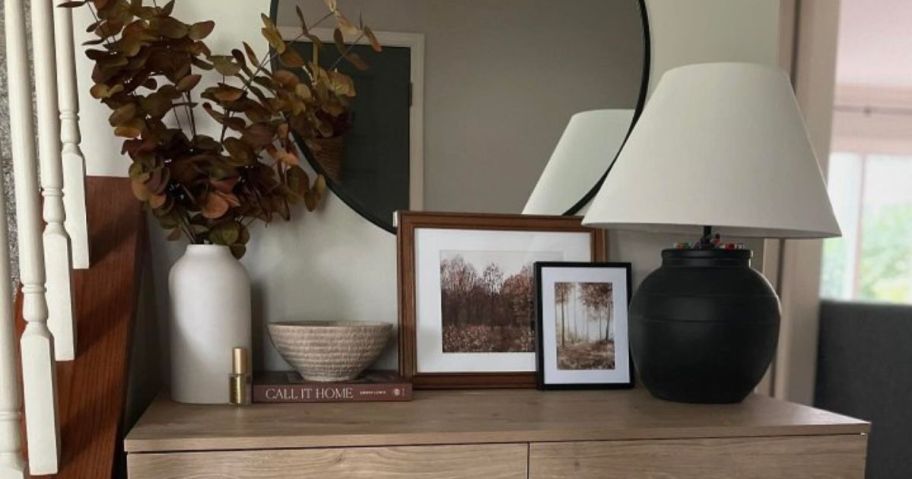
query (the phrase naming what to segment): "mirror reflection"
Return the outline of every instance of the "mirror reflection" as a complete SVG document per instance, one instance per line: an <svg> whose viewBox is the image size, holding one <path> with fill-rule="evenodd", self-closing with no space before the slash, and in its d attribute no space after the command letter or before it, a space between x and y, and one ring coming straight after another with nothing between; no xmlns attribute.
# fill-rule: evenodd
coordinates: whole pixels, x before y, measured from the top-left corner
<svg viewBox="0 0 912 479"><path fill-rule="evenodd" d="M604 154L582 157L564 155L548 166L548 177L562 178L540 188L560 189L547 196L547 209L559 214L574 211L609 168L642 100L648 51L646 25L641 0L368 0L343 0L338 6L351 17L363 16L384 48L376 54L367 43L351 47L370 67L362 72L347 62L337 62L339 54L332 44L332 32L316 26L311 31L327 43L319 52L318 61L323 66L335 66L353 78L355 90L346 134L307 145L299 142L313 167L325 175L332 190L356 211L379 226L393 231L392 213L400 209L500 213L521 213L549 162L573 114L590 110L614 110L613 121L602 123L607 140L597 143ZM287 41L300 36L296 5L302 8L306 18L320 18L327 12L321 3L274 0L273 15ZM301 40L291 43L305 59L313 59L313 44Z"/></svg>

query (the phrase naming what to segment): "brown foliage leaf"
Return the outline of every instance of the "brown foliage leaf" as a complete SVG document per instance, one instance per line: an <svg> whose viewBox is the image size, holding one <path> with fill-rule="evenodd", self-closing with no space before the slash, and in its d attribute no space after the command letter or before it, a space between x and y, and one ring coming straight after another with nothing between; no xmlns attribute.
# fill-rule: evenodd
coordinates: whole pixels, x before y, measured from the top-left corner
<svg viewBox="0 0 912 479"><path fill-rule="evenodd" d="M187 92L191 90L198 85L202 77L201 75L197 74L192 74L184 77L175 85L177 91L182 92Z"/></svg>
<svg viewBox="0 0 912 479"><path fill-rule="evenodd" d="M116 136L124 138L135 138L139 137L142 133L141 129L134 126L119 126L115 128L114 133Z"/></svg>
<svg viewBox="0 0 912 479"><path fill-rule="evenodd" d="M316 196L312 190L305 192L304 197L305 206L308 211L314 211L319 203L317 196Z"/></svg>
<svg viewBox="0 0 912 479"><path fill-rule="evenodd" d="M239 199L235 194L231 193L224 193L219 191L215 191L212 193L219 196L223 199L232 207L239 207L241 203Z"/></svg>
<svg viewBox="0 0 912 479"><path fill-rule="evenodd" d="M254 123L244 130L243 140L249 145L258 149L272 144L272 140L275 134L275 129L269 123Z"/></svg>
<svg viewBox="0 0 912 479"><path fill-rule="evenodd" d="M336 18L337 28L341 30L344 34L348 35L353 36L360 34L360 29L356 26L343 14L340 11L336 10L334 14Z"/></svg>
<svg viewBox="0 0 912 479"><path fill-rule="evenodd" d="M247 122L242 118L235 116L230 117L226 117L223 124L234 131L243 132L247 125Z"/></svg>
<svg viewBox="0 0 912 479"><path fill-rule="evenodd" d="M137 112L137 108L135 103L128 103L116 109L109 117L109 124L112 126L119 126L123 125L134 118Z"/></svg>
<svg viewBox="0 0 912 479"><path fill-rule="evenodd" d="M219 84L218 87L211 89L213 94L219 101L226 102L231 102L236 101L243 97L245 92L238 88L225 84Z"/></svg>
<svg viewBox="0 0 912 479"><path fill-rule="evenodd" d="M213 69L215 67L211 63L206 61L199 58L192 58L191 63L195 66L203 70L208 71Z"/></svg>
<svg viewBox="0 0 912 479"><path fill-rule="evenodd" d="M236 176L234 177L227 178L221 179L210 179L210 184L218 191L222 193L231 193L241 178Z"/></svg>
<svg viewBox="0 0 912 479"><path fill-rule="evenodd" d="M300 82L300 78L292 72L282 69L278 69L273 74L273 79L277 84L283 88L290 89L295 88Z"/></svg>
<svg viewBox="0 0 912 479"><path fill-rule="evenodd" d="M210 219L217 219L222 217L229 211L230 207L229 203L221 196L217 194L207 194L204 198L201 208L201 212L204 217Z"/></svg>
<svg viewBox="0 0 912 479"><path fill-rule="evenodd" d="M334 43L338 51L344 56L346 49L347 51L347 46L345 43L343 32L340 28L335 28L333 32L333 37Z"/></svg>
<svg viewBox="0 0 912 479"><path fill-rule="evenodd" d="M139 99L143 109L150 117L160 119L172 109L172 100L170 95L166 93L163 86L163 89L144 98Z"/></svg>
<svg viewBox="0 0 912 479"><path fill-rule="evenodd" d="M204 103L203 106L204 110L214 119L221 124L225 122L225 115L222 113L215 110L213 106L209 103Z"/></svg>
<svg viewBox="0 0 912 479"><path fill-rule="evenodd" d="M248 58L253 65L259 65L260 61L252 48L247 42L243 42L244 50Z"/></svg>
<svg viewBox="0 0 912 479"><path fill-rule="evenodd" d="M350 63L357 69L361 71L365 71L369 69L369 65L363 59L361 56L354 52L350 52L345 55L345 59Z"/></svg>
<svg viewBox="0 0 912 479"><path fill-rule="evenodd" d="M100 83L95 85L90 89L90 93L94 98L99 99L106 99L118 93L122 92L124 88L123 84L118 84L111 87L102 83Z"/></svg>
<svg viewBox="0 0 912 479"><path fill-rule="evenodd" d="M238 49L232 49L231 54L235 61L246 73L250 70L245 69L247 66L247 62L243 52Z"/></svg>
<svg viewBox="0 0 912 479"><path fill-rule="evenodd" d="M213 244L216 244L229 246L238 243L241 236L242 225L234 221L225 221L217 224L209 231L208 238Z"/></svg>
<svg viewBox="0 0 912 479"><path fill-rule="evenodd" d="M224 140L225 149L233 160L233 163L240 166L249 164L255 161L255 155L253 151L246 142L234 137L229 137Z"/></svg>
<svg viewBox="0 0 912 479"><path fill-rule="evenodd" d="M155 194L149 197L149 204L151 208L157 209L162 208L167 203L168 197L164 194Z"/></svg>
<svg viewBox="0 0 912 479"><path fill-rule="evenodd" d="M372 48L375 52L382 52L382 47L380 43L372 30L368 26L364 26L363 31L364 35L368 38Z"/></svg>
<svg viewBox="0 0 912 479"><path fill-rule="evenodd" d="M287 123L282 123L277 126L276 131L276 137L283 142L288 140L288 136L290 131L289 124Z"/></svg>
<svg viewBox="0 0 912 479"><path fill-rule="evenodd" d="M153 194L160 194L164 192L170 180L170 170L163 168L158 168L152 172L145 184L148 190Z"/></svg>
<svg viewBox="0 0 912 479"><path fill-rule="evenodd" d="M189 29L188 34L189 38L196 41L201 40L205 38L211 34L214 29L215 25L215 21L205 21L193 24Z"/></svg>
<svg viewBox="0 0 912 479"><path fill-rule="evenodd" d="M138 178L131 179L131 189L134 195L138 200L143 201L148 201L151 194L150 193L142 180Z"/></svg>
<svg viewBox="0 0 912 479"><path fill-rule="evenodd" d="M309 87L306 84L302 83L295 86L295 92L301 99L305 100L310 100L313 98L312 93Z"/></svg>
<svg viewBox="0 0 912 479"><path fill-rule="evenodd" d="M171 17L160 17L157 22L153 22L153 29L156 29L162 36L173 39L181 39L188 36L190 28L189 26Z"/></svg>
<svg viewBox="0 0 912 479"><path fill-rule="evenodd" d="M129 38L124 38L114 44L116 49L118 50L128 57L136 56L144 45L143 39L131 37Z"/></svg>
<svg viewBox="0 0 912 479"><path fill-rule="evenodd" d="M229 249L233 256L238 259L242 258L245 254L246 250L246 246L238 244L229 245Z"/></svg>
<svg viewBox="0 0 912 479"><path fill-rule="evenodd" d="M318 196L319 199L322 199L325 193L326 187L327 186L325 177L323 175L319 175L315 181L313 188Z"/></svg>
<svg viewBox="0 0 912 479"><path fill-rule="evenodd" d="M212 55L212 53L208 46L202 41L198 41L194 43L189 47L189 52L196 56L204 56L208 57Z"/></svg>
<svg viewBox="0 0 912 479"><path fill-rule="evenodd" d="M160 15L165 16L170 16L172 13L175 6L175 0L169 0L161 9Z"/></svg>
<svg viewBox="0 0 912 479"><path fill-rule="evenodd" d="M291 191L302 199L310 188L310 181L306 172L300 166L292 166L286 173L286 177L287 185Z"/></svg>
<svg viewBox="0 0 912 479"><path fill-rule="evenodd" d="M340 72L334 70L328 72L328 80L331 90L338 95L351 97L355 97L355 87L352 78Z"/></svg>
<svg viewBox="0 0 912 479"><path fill-rule="evenodd" d="M304 59L300 55L294 48L287 48L279 57L281 63L285 66L291 68L298 68L303 67L306 63Z"/></svg>
<svg viewBox="0 0 912 479"><path fill-rule="evenodd" d="M201 151L208 152L217 153L221 151L221 145L216 140L211 137L204 135L197 135L192 142L195 149Z"/></svg>
<svg viewBox="0 0 912 479"><path fill-rule="evenodd" d="M119 34L124 26L123 22L119 22L114 20L108 20L103 22L95 29L94 33L103 40L106 40Z"/></svg>
<svg viewBox="0 0 912 479"><path fill-rule="evenodd" d="M276 26L269 17L264 14L261 14L261 18L264 24L264 28L261 30L262 34L272 48L276 50L277 53L281 54L285 52L287 46Z"/></svg>
<svg viewBox="0 0 912 479"><path fill-rule="evenodd" d="M221 55L214 55L209 58L216 70L221 74L225 76L236 76L241 71L241 67L236 63L232 57Z"/></svg>

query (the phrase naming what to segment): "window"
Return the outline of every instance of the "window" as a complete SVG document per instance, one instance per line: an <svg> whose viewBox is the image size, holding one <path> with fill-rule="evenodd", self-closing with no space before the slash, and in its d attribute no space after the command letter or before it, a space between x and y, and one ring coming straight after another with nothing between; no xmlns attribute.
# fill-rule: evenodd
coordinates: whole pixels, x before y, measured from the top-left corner
<svg viewBox="0 0 912 479"><path fill-rule="evenodd" d="M838 151L838 145L830 157L828 187L831 200L843 234L842 238L828 239L824 243L821 285L821 297L848 300L903 303L912 303L912 154L882 154L858 151Z"/></svg>

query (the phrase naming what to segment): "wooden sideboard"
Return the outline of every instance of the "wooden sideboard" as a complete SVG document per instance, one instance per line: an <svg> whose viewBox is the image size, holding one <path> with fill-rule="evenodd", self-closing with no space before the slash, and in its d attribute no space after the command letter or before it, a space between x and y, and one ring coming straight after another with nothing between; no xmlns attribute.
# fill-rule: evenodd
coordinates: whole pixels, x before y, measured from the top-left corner
<svg viewBox="0 0 912 479"><path fill-rule="evenodd" d="M211 478L399 478L417 479L684 478L860 478L864 477L868 422L756 395L737 405L689 405L656 400L642 389L619 391L544 392L532 390L445 391L416 392L413 402L257 405L245 408L181 405L162 398L155 401L125 439L130 479Z"/></svg>

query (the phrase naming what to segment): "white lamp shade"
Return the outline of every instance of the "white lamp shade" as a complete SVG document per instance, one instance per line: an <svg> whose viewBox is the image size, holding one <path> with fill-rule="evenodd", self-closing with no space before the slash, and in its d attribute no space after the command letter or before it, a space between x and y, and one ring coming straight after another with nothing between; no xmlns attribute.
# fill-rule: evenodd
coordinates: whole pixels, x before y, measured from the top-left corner
<svg viewBox="0 0 912 479"><path fill-rule="evenodd" d="M839 236L840 231L829 202L823 178L788 78L780 70L764 65L744 63L705 63L674 68L663 75L614 166L586 214L584 224L609 228L678 233L698 233L702 226L712 226L721 234L752 237L807 238Z"/></svg>
<svg viewBox="0 0 912 479"><path fill-rule="evenodd" d="M560 215L565 213L583 198L598 182L614 161L630 129L634 113L633 109L607 109L581 112L572 116L566 128L525 206L522 214L541 214Z"/></svg>

